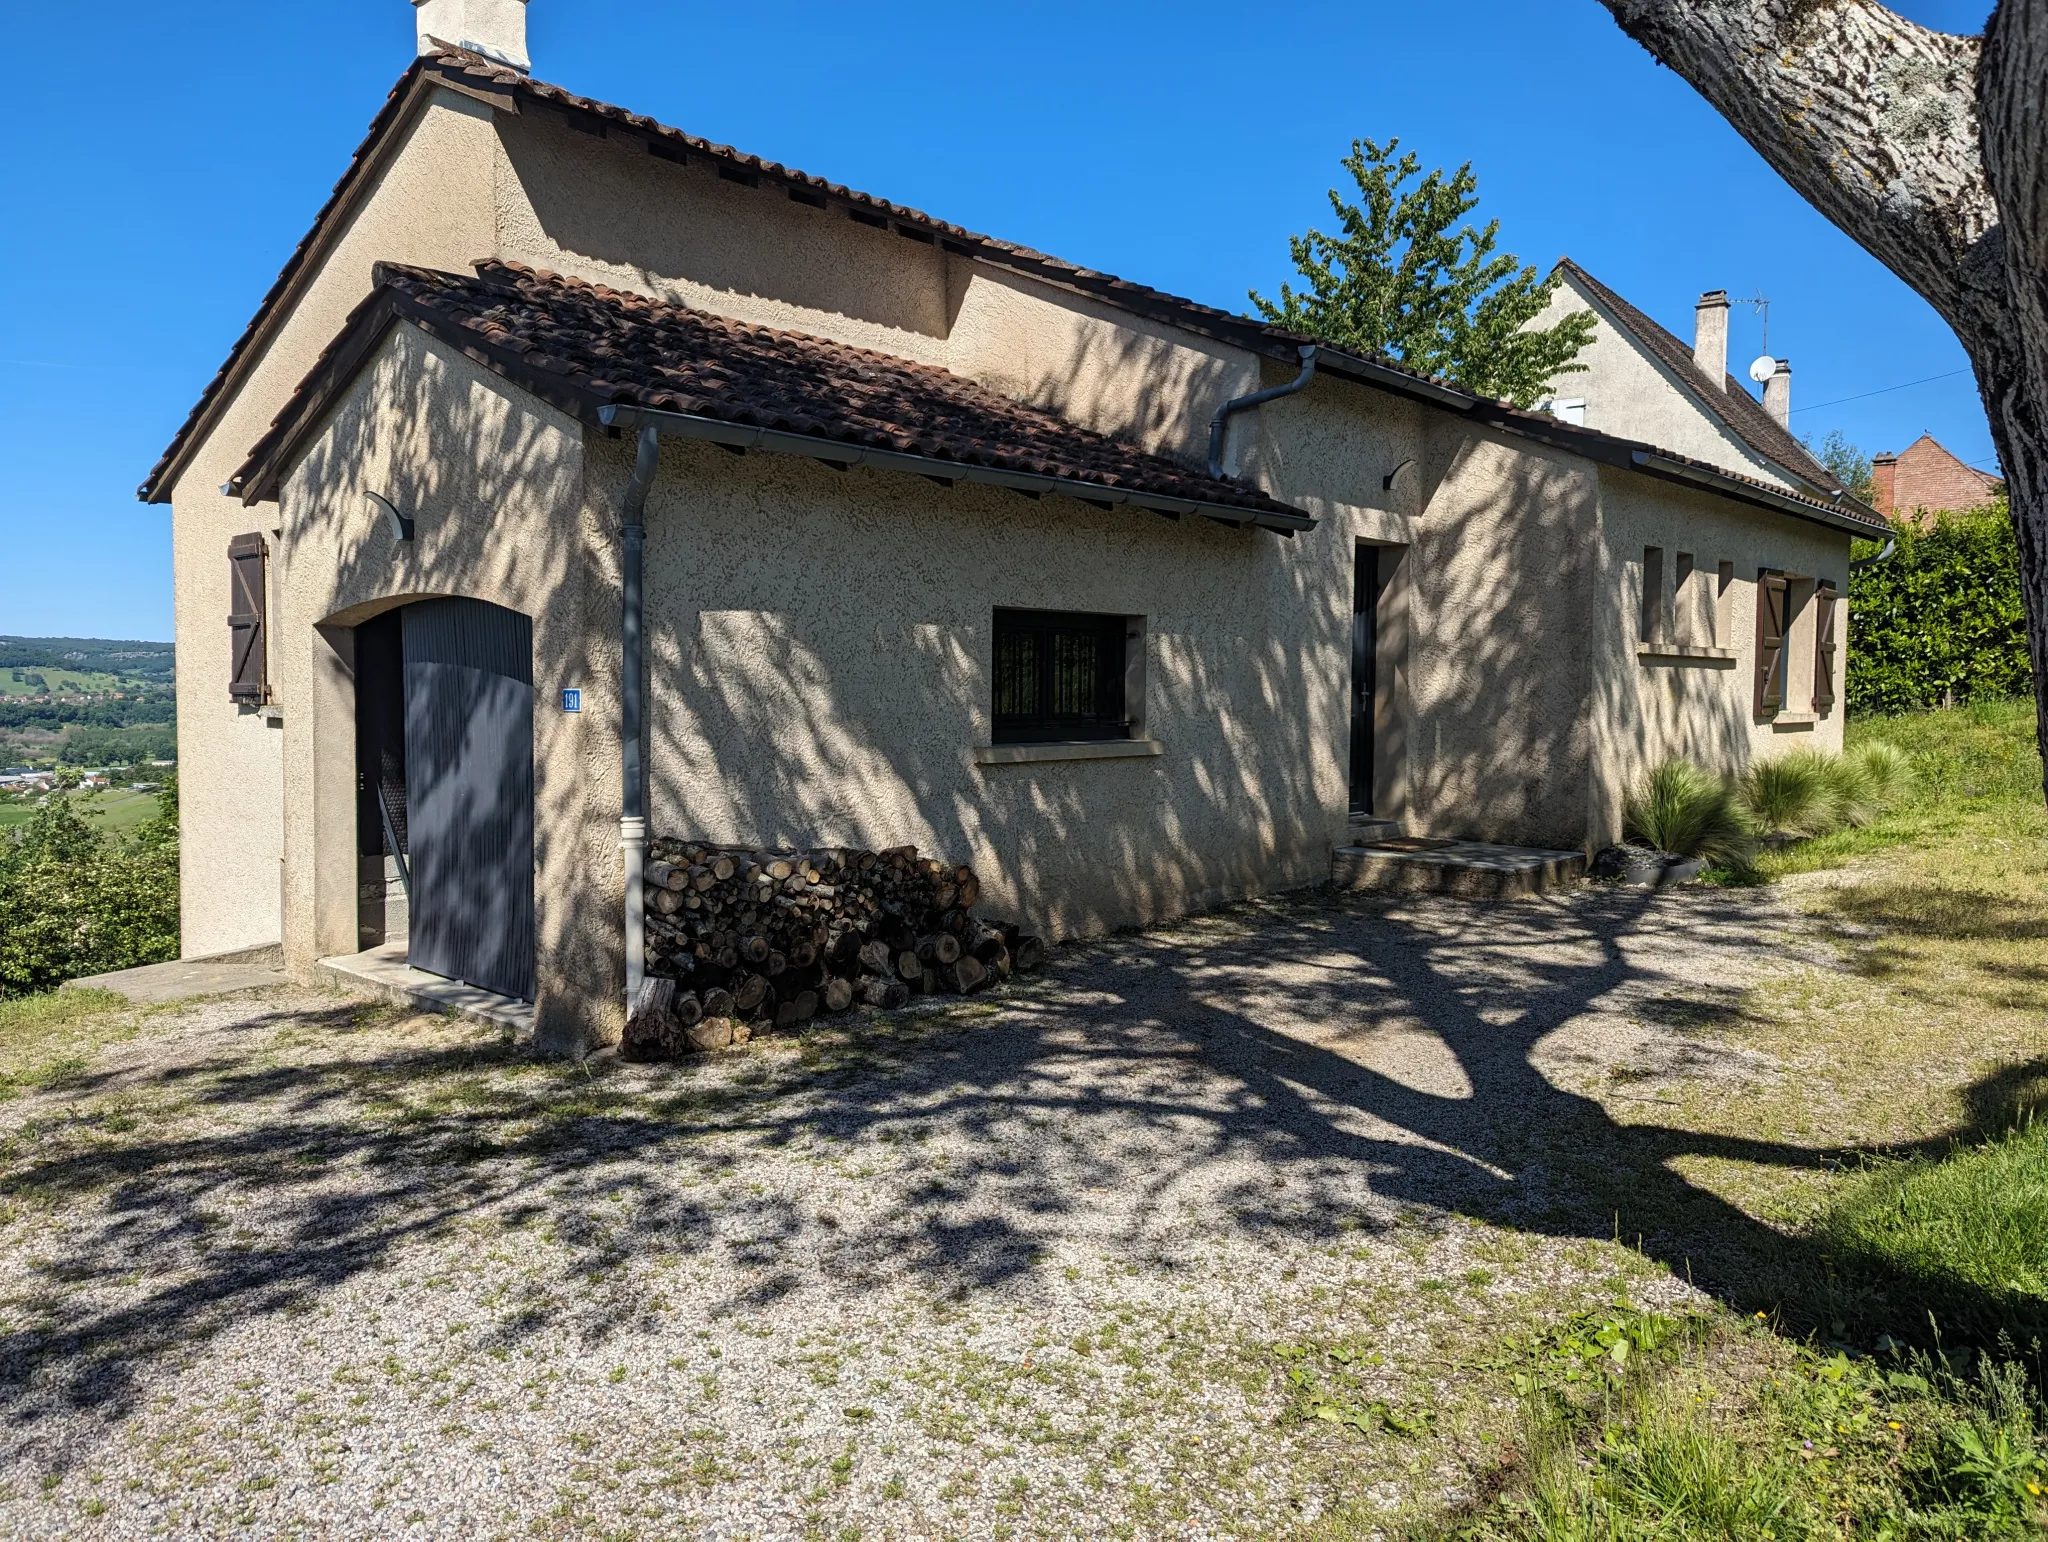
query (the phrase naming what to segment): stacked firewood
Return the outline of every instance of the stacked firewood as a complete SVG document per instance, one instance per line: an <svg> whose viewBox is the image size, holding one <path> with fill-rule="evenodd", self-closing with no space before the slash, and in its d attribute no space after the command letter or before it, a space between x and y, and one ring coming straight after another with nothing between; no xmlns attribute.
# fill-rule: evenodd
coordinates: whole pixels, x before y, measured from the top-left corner
<svg viewBox="0 0 2048 1542"><path fill-rule="evenodd" d="M841 1013L857 1005L893 1010L930 991L965 995L1039 966L1044 952L1038 939L973 915L981 887L972 869L924 858L910 845L879 852L841 848L804 852L772 852L655 838L644 870L648 979L631 1010L622 1052L629 1058L652 1059L742 1042L766 1027L789 1029L822 1013Z"/></svg>

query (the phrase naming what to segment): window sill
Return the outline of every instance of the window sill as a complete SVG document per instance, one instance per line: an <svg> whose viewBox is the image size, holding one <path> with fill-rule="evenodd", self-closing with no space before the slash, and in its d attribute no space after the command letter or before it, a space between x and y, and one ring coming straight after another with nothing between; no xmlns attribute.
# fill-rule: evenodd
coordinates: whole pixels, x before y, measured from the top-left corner
<svg viewBox="0 0 2048 1542"><path fill-rule="evenodd" d="M1655 663L1683 664L1688 663L1715 666L1732 666L1738 659L1737 650L1725 647L1671 643L1639 643L1636 650L1638 658L1646 664Z"/></svg>
<svg viewBox="0 0 2048 1542"><path fill-rule="evenodd" d="M975 747L972 752L974 763L981 765L1021 764L1153 757L1163 754L1164 746L1158 740L1132 739L1035 744L1006 744Z"/></svg>
<svg viewBox="0 0 2048 1542"><path fill-rule="evenodd" d="M1770 719L1771 726L1775 729L1789 729L1810 728L1818 724L1821 719L1819 714L1812 712L1779 712Z"/></svg>

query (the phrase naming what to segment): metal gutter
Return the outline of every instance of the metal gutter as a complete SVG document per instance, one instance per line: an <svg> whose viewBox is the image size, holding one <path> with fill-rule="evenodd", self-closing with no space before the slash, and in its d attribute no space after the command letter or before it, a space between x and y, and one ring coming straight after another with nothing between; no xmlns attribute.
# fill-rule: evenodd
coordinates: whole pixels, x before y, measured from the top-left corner
<svg viewBox="0 0 2048 1542"><path fill-rule="evenodd" d="M962 480L1000 487L1034 496L1058 494L1103 507L1129 505L1175 518L1193 514L1235 527L1253 525L1287 535L1316 528L1316 520L1307 514L1252 509L1065 478L1010 471L939 458L863 446L780 430L734 424L701 416L621 404L608 404L598 409L598 420L609 429L656 427L662 432L736 448L796 455L844 468L863 466L910 473L947 484Z"/></svg>
<svg viewBox="0 0 2048 1542"><path fill-rule="evenodd" d="M1849 565L1850 572L1854 572L1886 561L1894 554L1898 541L1897 535L1886 536L1881 550L1869 556L1852 559ZM1875 539L1874 533L1870 538Z"/></svg>
<svg viewBox="0 0 2048 1542"><path fill-rule="evenodd" d="M1635 449L1629 457L1634 467L1666 479L1685 482L1868 540L1878 536L1866 523L1788 494L1779 493L1759 485L1702 468L1651 450Z"/></svg>
<svg viewBox="0 0 2048 1542"><path fill-rule="evenodd" d="M1497 405L1485 399L1365 358L1319 345L1316 349L1319 370L1323 372L1422 401L1460 411L1467 411L1481 405ZM1279 357L1277 351L1265 351L1266 357Z"/></svg>
<svg viewBox="0 0 2048 1542"><path fill-rule="evenodd" d="M1256 408L1268 402L1300 392L1312 382L1316 371L1318 349L1311 345L1298 348L1301 368L1294 381L1225 401L1211 419L1206 470L1211 480L1225 480L1222 465L1229 418Z"/></svg>

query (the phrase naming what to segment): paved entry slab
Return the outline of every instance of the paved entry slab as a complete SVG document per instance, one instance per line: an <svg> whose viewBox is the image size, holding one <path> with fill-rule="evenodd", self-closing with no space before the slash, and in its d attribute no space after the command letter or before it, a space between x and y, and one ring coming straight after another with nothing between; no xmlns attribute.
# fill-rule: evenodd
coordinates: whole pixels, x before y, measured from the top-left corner
<svg viewBox="0 0 2048 1542"><path fill-rule="evenodd" d="M1468 841L1393 838L1333 850L1332 877L1339 888L1407 893L1442 893L1474 898L1506 898L1534 894L1576 883L1585 876L1588 864L1584 852L1520 847Z"/></svg>
<svg viewBox="0 0 2048 1542"><path fill-rule="evenodd" d="M73 979L62 988L106 990L123 996L134 1005L148 1005L197 996L209 996L287 983L281 947L273 944L151 965Z"/></svg>
<svg viewBox="0 0 2048 1542"><path fill-rule="evenodd" d="M528 1003L410 967L405 943L394 943L354 955L319 959L318 970L329 979L348 988L426 1010L446 1012L459 1017L512 1029L521 1040L530 1038L534 1029L534 1007Z"/></svg>

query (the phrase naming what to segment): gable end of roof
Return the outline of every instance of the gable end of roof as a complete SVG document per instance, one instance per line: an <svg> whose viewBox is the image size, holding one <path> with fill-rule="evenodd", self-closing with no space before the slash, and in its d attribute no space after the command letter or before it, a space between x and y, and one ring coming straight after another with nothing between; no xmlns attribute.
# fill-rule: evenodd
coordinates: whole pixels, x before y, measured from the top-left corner
<svg viewBox="0 0 2048 1542"><path fill-rule="evenodd" d="M1843 484L1782 426L1730 375L1717 387L1682 340L1567 257L1558 264L1649 353L1676 376L1705 411L1765 461L1829 495L1844 492Z"/></svg>

